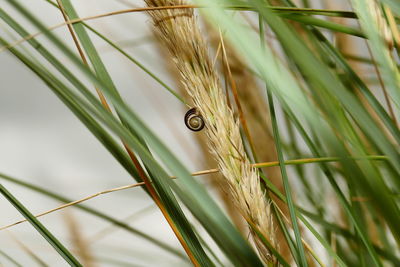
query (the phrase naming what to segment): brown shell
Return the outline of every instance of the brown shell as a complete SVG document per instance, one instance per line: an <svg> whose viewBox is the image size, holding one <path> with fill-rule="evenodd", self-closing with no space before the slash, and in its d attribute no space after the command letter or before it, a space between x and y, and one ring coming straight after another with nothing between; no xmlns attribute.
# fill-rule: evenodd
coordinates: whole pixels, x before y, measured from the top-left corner
<svg viewBox="0 0 400 267"><path fill-rule="evenodd" d="M203 118L197 109L196 107L189 109L185 115L184 120L186 127L193 131L199 131L203 129L205 125L204 119ZM198 119L199 121L199 125L194 125L192 120L194 119Z"/></svg>

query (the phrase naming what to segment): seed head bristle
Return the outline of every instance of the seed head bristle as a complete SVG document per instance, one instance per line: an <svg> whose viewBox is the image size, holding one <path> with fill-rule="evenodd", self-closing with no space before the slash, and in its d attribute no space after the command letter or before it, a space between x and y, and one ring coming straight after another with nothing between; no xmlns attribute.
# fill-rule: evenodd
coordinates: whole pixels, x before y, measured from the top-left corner
<svg viewBox="0 0 400 267"><path fill-rule="evenodd" d="M199 110L205 121L209 145L211 151L217 160L221 172L230 185L228 191L241 214L245 219L256 227L268 240L272 245L276 247L270 205L264 195L257 172L251 165L245 153L240 133L239 123L228 106L216 72L209 56L206 44L201 34L196 18L192 9L171 9L169 10L159 10L150 12L157 36L168 49L172 56L176 66L180 73L182 82L191 97L194 104ZM275 262L274 258L268 249L263 244L256 233L250 231L260 254L267 263ZM183 5L186 1L174 0L144 0L149 7Z"/></svg>

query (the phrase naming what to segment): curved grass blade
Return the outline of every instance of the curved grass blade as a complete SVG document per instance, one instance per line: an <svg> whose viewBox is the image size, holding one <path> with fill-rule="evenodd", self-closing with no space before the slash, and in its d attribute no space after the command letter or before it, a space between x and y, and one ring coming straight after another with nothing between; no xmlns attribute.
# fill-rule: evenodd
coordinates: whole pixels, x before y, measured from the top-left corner
<svg viewBox="0 0 400 267"><path fill-rule="evenodd" d="M334 62L344 70L339 72L349 76L348 81L354 82L356 86L360 88L362 93L363 93L384 123L398 143L400 142L399 135L399 131L396 124L392 120L376 98L372 94L366 86L357 75L350 67L340 54L330 43L323 34L313 27L310 34L315 35L316 39L321 42L314 42L318 45L324 47L325 52L326 53L320 56L328 58L332 57L336 62ZM389 254L382 254L382 249L374 245L373 244L374 249L381 255L385 255L384 258L389 256L393 247L394 246L388 246L389 250ZM383 232L387 231L383 229L379 230L381 227L378 225L375 226L378 227L378 231ZM386 239L385 235L380 235L384 243ZM390 260L396 259L395 257L391 257ZM381 195L377 195L378 200ZM371 190L375 191L376 187ZM352 175L352 173L348 175Z"/></svg>
<svg viewBox="0 0 400 267"><path fill-rule="evenodd" d="M331 230L340 235L347 238L350 238L355 241L359 239L354 234L347 230L335 224L327 222L319 215L314 214L309 212L302 208L296 206L298 214L297 215L298 217L304 224L314 235L328 252L337 262L341 266L347 266L343 261L330 246L327 240L319 234L317 230L305 219L303 215L304 215L328 229ZM392 262L397 266L400 261L396 256L383 250L377 245L373 244L374 249L378 252L379 255L383 257ZM264 180L266 183L269 190L282 201L286 202L286 198L269 180L265 179Z"/></svg>
<svg viewBox="0 0 400 267"><path fill-rule="evenodd" d="M50 231L34 217L23 204L19 201L0 183L0 192L32 225L47 241L71 266L76 266L78 267L83 266L79 262L62 244Z"/></svg>
<svg viewBox="0 0 400 267"><path fill-rule="evenodd" d="M398 165L394 163L399 158L399 154L388 141L387 139L377 127L368 114L360 105L356 100L343 86L340 82L325 70L326 70L312 55L300 40L298 40L288 28L270 12L265 9L259 9L264 18L268 17L268 21L273 29L281 28L281 31L277 31L277 35L285 41L281 44L287 44L290 52L291 50L291 55L295 55L293 59L297 58L296 62L308 71L317 71L321 72L321 76L314 75L313 78L317 79L317 83L322 85L337 97L349 112L357 121L368 136L373 137L373 140L379 148L386 152L391 158L394 165ZM310 57L308 61L303 59L300 64L300 56L309 55ZM254 2L256 6L260 7L259 2ZM396 169L399 170L400 166L397 166ZM271 14L271 16L267 16L267 14Z"/></svg>

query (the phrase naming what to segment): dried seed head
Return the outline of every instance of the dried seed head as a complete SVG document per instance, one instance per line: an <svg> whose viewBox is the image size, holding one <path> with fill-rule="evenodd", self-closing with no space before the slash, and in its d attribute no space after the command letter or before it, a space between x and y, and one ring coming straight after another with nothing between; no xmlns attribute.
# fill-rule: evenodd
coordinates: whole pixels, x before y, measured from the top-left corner
<svg viewBox="0 0 400 267"><path fill-rule="evenodd" d="M217 75L209 56L205 42L202 37L192 9L179 10L174 8L167 10L159 10L150 12L157 36L168 49L172 56L176 66L182 76L181 81L191 97L196 109L197 114L201 114L203 123L207 126L206 133L211 151L217 160L220 169L229 186L227 190L243 217L260 231L272 245L276 247L275 235L270 210L270 206L260 185L260 180L256 170L252 167L246 155L240 133L239 124L232 111L228 106ZM272 255L268 249L259 238L257 234L251 231L256 247L266 263L276 263L276 259ZM179 5L186 4L183 0L144 0L150 7ZM185 117L185 124L190 128L197 129L198 125L202 124L198 117L192 116L194 111L190 110Z"/></svg>
<svg viewBox="0 0 400 267"><path fill-rule="evenodd" d="M367 2L367 6L374 20L378 27L379 32L381 36L390 49L392 48L394 44L393 39L392 33L383 15L383 13L379 4L374 0L369 0L371 1L365 1Z"/></svg>

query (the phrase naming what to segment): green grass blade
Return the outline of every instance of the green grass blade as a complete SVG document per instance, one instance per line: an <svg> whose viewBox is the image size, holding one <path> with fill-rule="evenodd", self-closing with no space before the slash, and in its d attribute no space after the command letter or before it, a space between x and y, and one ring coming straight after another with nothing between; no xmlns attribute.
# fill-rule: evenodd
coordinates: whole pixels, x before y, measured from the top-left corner
<svg viewBox="0 0 400 267"><path fill-rule="evenodd" d="M297 216L310 231L311 231L321 244L336 261L340 266L347 266L343 261L331 247L328 241L322 236L318 232L304 217L303 215L308 217L329 229L333 230L337 233L343 236L353 238L355 241L356 237L352 233L345 229L344 229L337 225L327 222L320 217L320 215L315 215L307 211L300 207L296 207L297 211ZM268 189L272 191L274 195L278 197L282 201L286 202L286 198L269 180L265 179ZM395 263L400 261L393 255L382 251L378 246L374 245L374 249L378 251L379 254L391 261Z"/></svg>
<svg viewBox="0 0 400 267"><path fill-rule="evenodd" d="M356 14L352 11L336 10L325 9L305 8L290 7L278 6L269 6L265 5L265 7L268 7L278 15L292 14L305 15L313 15L330 16L334 17L353 18L357 18ZM235 0L230 0L227 5L222 7L226 9L230 9L248 11L254 11L256 10L253 6L248 4L247 1Z"/></svg>
<svg viewBox="0 0 400 267"><path fill-rule="evenodd" d="M373 1L366 2L361 0L352 0L353 6L359 18L359 21L363 30L368 37L370 47L376 61L385 84L391 97L397 108L400 108L400 73L397 68L396 63L392 60L388 46L385 39L385 26L388 27L384 19L379 5L378 5Z"/></svg>
<svg viewBox="0 0 400 267"><path fill-rule="evenodd" d="M313 221L324 227L326 229L328 229L337 234L347 239L351 239L352 240L357 241L358 237L355 235L349 230L342 227L337 224L329 222L320 217L320 215L312 213L304 209L298 207L298 211L303 215L298 216L302 219L304 219L304 215L305 216L309 218ZM396 266L400 265L400 259L394 254L381 248L377 244L373 244L374 249L376 250L379 255L387 260L392 262L394 266Z"/></svg>
<svg viewBox="0 0 400 267"><path fill-rule="evenodd" d="M292 193L288 178L280 139L281 140L278 127L273 97L271 91L267 89L267 96L272 129L276 149L278 157L279 165L282 177L284 189L286 196L287 203L294 233L296 241L296 249L298 256L300 266L308 266L305 253L301 235L297 220L296 213L296 209L293 202ZM261 17L259 19L261 44L264 49L265 47L265 42L264 38L265 34L263 24Z"/></svg>
<svg viewBox="0 0 400 267"><path fill-rule="evenodd" d="M186 103L182 96L181 96L161 79L142 63L129 54L114 42L113 42L103 34L102 34L98 31L86 23L85 22L81 22L85 27L102 39L117 51L124 55L128 60L132 62L141 69L152 78L168 91L180 101L185 104L187 104ZM59 9L58 5L49 0L44 0L53 6Z"/></svg>
<svg viewBox="0 0 400 267"><path fill-rule="evenodd" d="M348 215L350 220L354 225L364 244L369 251L370 251L371 255L375 255L375 251L367 234L365 230L362 228L358 218L355 214L351 205L347 200L344 193L341 189L336 181L332 172L329 167L325 163L321 162L321 168L338 197L341 204L345 211ZM311 151L316 157L320 156L320 153L316 145L315 145L302 126L293 114L289 114L292 120L304 139ZM378 263L379 261L377 258L376 260Z"/></svg>
<svg viewBox="0 0 400 267"><path fill-rule="evenodd" d="M36 219L35 216L30 213L26 207L19 201L0 183L0 192L32 225L46 240L71 266L83 266L79 262L62 244L51 232L47 230L47 228Z"/></svg>
<svg viewBox="0 0 400 267"><path fill-rule="evenodd" d="M268 20L283 43L287 46L286 48L295 61L306 72L306 76L312 73L313 84L318 85L319 89L326 88L329 92L337 97L340 102L351 115L358 122L360 127L370 139L374 143L383 151L388 154L391 159L392 166L398 171L398 164L394 163L399 159L399 153L381 131L367 112L355 98L354 96L350 94L338 80L330 73L321 64L304 45L301 41L297 40L291 31L282 23L277 19L274 20L270 12L261 9L261 13L265 12L263 17ZM386 194L376 194L376 201L381 203L375 206L380 209L382 206L388 209L383 212L387 218L393 232L398 240L400 240L400 229L394 225L400 223L398 214L399 214L398 208L393 204L391 200L387 198ZM372 178L367 182L372 183L379 181ZM373 186L367 189L369 193L378 193L371 190ZM385 192L384 186L381 182L379 188ZM336 144L331 144L332 149L336 149ZM324 132L324 135L330 135L329 132ZM330 108L335 115L335 109ZM350 134L348 138L354 138ZM337 112L338 116L340 116L340 112ZM397 178L392 180L396 182ZM314 75L317 71L318 75ZM339 122L338 126L342 125Z"/></svg>
<svg viewBox="0 0 400 267"><path fill-rule="evenodd" d="M73 205L77 208L92 215L109 222L118 227L130 233L140 237L144 239L166 251L186 261L188 260L187 257L178 250L165 243L162 242L155 238L150 236L143 232L134 228L123 222L94 209L81 204ZM15 184L36 192L42 195L61 202L64 203L69 203L74 201L70 199L59 194L45 189L41 187L35 185L7 175L0 173L0 179L2 179Z"/></svg>
<svg viewBox="0 0 400 267"><path fill-rule="evenodd" d="M272 95L270 91L268 91L268 101L270 109L270 113L275 143L276 148L284 187L285 192L290 215L295 236L296 240L297 251L299 255L300 262L300 266L308 266L302 241L300 230L298 224L296 215L296 211L293 200L291 194L290 184L289 183L283 156L282 147L281 148L280 138L275 111L273 99Z"/></svg>
<svg viewBox="0 0 400 267"><path fill-rule="evenodd" d="M393 135L397 142L399 142L399 133L398 129L396 125L386 112L378 101L372 94L369 90L361 80L354 72L349 66L347 62L343 58L336 50L327 40L325 36L321 34L317 29L313 29L312 34L315 34L316 38L321 43L315 42L319 45L323 45L328 53L321 56L324 57L331 57L335 59L337 66L340 66L345 71L339 72L349 76L345 81L350 81L355 83L361 90L368 100L370 104L374 107L376 112ZM375 197L380 200L382 194L379 194ZM374 245L374 249L380 251L382 250ZM373 187L372 192L378 191ZM385 239L385 237L381 235L382 238ZM377 225L378 229L380 227ZM378 253L381 254L381 252Z"/></svg>
<svg viewBox="0 0 400 267"><path fill-rule="evenodd" d="M280 254L270 243L265 237L257 228L252 225L251 228L252 230L256 232L256 233L271 252L277 259L280 265L284 266L285 267L290 267L289 263L283 258Z"/></svg>
<svg viewBox="0 0 400 267"><path fill-rule="evenodd" d="M365 34L361 31L358 29L333 22L316 18L310 16L296 15L292 15L288 14L290 15L279 15L284 18L302 23L306 25L310 25L323 28L334 31L335 32L339 32L359 37L364 38L366 38Z"/></svg>
<svg viewBox="0 0 400 267"><path fill-rule="evenodd" d="M396 125L383 107L379 102L361 79L354 71L346 61L342 55L333 46L326 38L323 34L318 31L314 30L313 33L317 39L322 41L322 46L326 49L328 57L333 57L337 66L344 69L343 73L348 76L347 80L354 82L355 86L359 88L375 111L396 140L397 143L400 143L400 132Z"/></svg>
<svg viewBox="0 0 400 267"><path fill-rule="evenodd" d="M84 26L102 39L118 52L125 56L128 60L132 62L146 73L156 81L181 102L184 104L188 104L186 102L181 95L180 95L151 71L136 59L134 58L121 48L114 42L113 42L94 28L84 23L83 24Z"/></svg>
<svg viewBox="0 0 400 267"><path fill-rule="evenodd" d="M100 57L95 47L85 29L82 23L74 23L73 27L76 33L83 48L86 53L99 80L103 82L105 86L111 90L112 94L119 98L121 98L119 93L110 75ZM66 13L70 20L77 19L79 18L75 10L69 0L60 0L64 8Z"/></svg>
<svg viewBox="0 0 400 267"><path fill-rule="evenodd" d="M377 145L391 157L394 165L396 165L394 162L399 158L399 154L388 141L372 120L372 119L362 107L355 97L348 92L340 82L325 70L327 69L321 64L304 45L302 42L295 37L292 31L279 20L277 18L273 19L273 14L263 8L261 11L265 19L268 17L271 27L273 26L282 43L286 44L288 49L296 62L300 65L302 69L306 70L308 75L311 71L315 74L316 70L320 75L313 75L315 83L319 84L338 97L341 102L348 110L355 119L360 123L360 127L370 136ZM307 55L308 61L303 59ZM272 16L267 16L268 14L272 14ZM280 31L276 31L279 27Z"/></svg>

